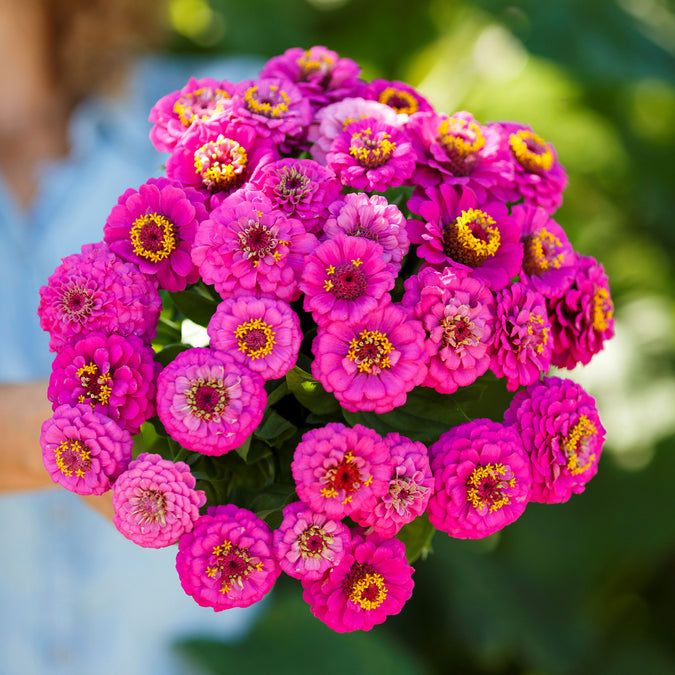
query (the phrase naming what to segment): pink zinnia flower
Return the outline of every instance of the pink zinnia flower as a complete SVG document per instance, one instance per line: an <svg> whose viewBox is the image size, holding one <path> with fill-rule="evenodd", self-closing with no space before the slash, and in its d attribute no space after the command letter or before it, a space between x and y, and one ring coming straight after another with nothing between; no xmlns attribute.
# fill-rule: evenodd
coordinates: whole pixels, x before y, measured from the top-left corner
<svg viewBox="0 0 675 675"><path fill-rule="evenodd" d="M181 89L160 98L151 110L148 120L154 124L150 132L150 139L154 147L160 152L172 152L177 143L194 122L201 123L223 113L230 106L230 99L235 90L235 85L227 80L217 81L211 78L195 79L191 77L187 84Z"/></svg>
<svg viewBox="0 0 675 675"><path fill-rule="evenodd" d="M209 455L221 455L241 445L260 423L266 403L266 396L262 380L257 375L225 353L205 348L192 348L180 353L160 374L157 384L157 413L170 436L187 449Z"/></svg>
<svg viewBox="0 0 675 675"><path fill-rule="evenodd" d="M198 229L192 253L193 260L199 267L203 280L213 285L223 298L243 292L251 295L276 297L289 303L300 297L298 284L306 256L312 252L318 243L314 236L306 231L298 220L288 218L280 211L273 209L269 201L260 193L242 191L234 194L212 213L210 218L203 222Z"/></svg>
<svg viewBox="0 0 675 675"><path fill-rule="evenodd" d="M330 205L330 216L326 221L324 227L325 238L333 238L342 233L375 241L383 248L383 260L391 265L396 273L400 270L402 259L408 253L409 245L405 218L397 206L389 203L385 197L380 195L367 195L363 193L348 193Z"/></svg>
<svg viewBox="0 0 675 675"><path fill-rule="evenodd" d="M113 487L114 524L123 535L141 547L160 548L177 543L183 534L192 530L199 515L199 508L205 504L206 498L204 491L194 489L196 482L187 464L163 459L159 454L141 453L118 478Z"/></svg>
<svg viewBox="0 0 675 675"><path fill-rule="evenodd" d="M359 80L360 66L350 58L341 58L337 53L322 46L314 46L307 50L300 48L290 48L281 55L271 58L260 71L260 78L277 77L292 81L309 100L314 111L328 104L350 96L359 96L364 84Z"/></svg>
<svg viewBox="0 0 675 675"><path fill-rule="evenodd" d="M389 448L391 456L391 472L387 492L379 498L374 508L351 514L352 519L369 530L384 537L394 537L404 525L411 522L425 511L434 486L434 478L431 471L426 447L423 443L411 440L396 433L390 433L384 439Z"/></svg>
<svg viewBox="0 0 675 675"><path fill-rule="evenodd" d="M298 316L285 301L268 298L259 299L249 296L239 296L235 298L229 298L219 304L207 327L210 340L210 346L214 349L228 354L236 361L246 366L265 380L282 377L295 366L302 338L302 333Z"/></svg>
<svg viewBox="0 0 675 675"><path fill-rule="evenodd" d="M411 182L424 188L442 183L470 189L481 203L492 201L504 201L511 193L505 188L513 183L513 169L508 160L499 154L502 141L501 135L492 127L480 125L469 112L457 112L451 116L441 113L421 113L413 115L408 121L406 127L414 149L417 164Z"/></svg>
<svg viewBox="0 0 675 675"><path fill-rule="evenodd" d="M576 383L570 380L553 377L544 377L542 382L536 382L516 394L504 418L505 422L519 432L525 450L530 454L533 482L532 501L550 503L566 502L571 495L583 492L588 481L596 474L604 440L605 432L598 415L595 400Z"/></svg>
<svg viewBox="0 0 675 675"><path fill-rule="evenodd" d="M316 233L321 232L325 220L328 215L328 207L340 196L342 185L332 170L312 160L287 158L266 165L252 178L251 186L261 192L270 200L272 207L283 212L286 217L299 219L307 231Z"/></svg>
<svg viewBox="0 0 675 675"><path fill-rule="evenodd" d="M49 278L47 285L41 288L38 312L41 328L50 334L50 351L60 351L64 346L73 344L89 333L100 332L107 334L135 335L148 342L155 338L161 305L157 281L140 272L135 265L124 261L111 251L105 243L83 245L81 253L67 256Z"/></svg>
<svg viewBox="0 0 675 675"><path fill-rule="evenodd" d="M370 510L386 491L391 473L391 462L388 448L383 440L375 431L358 424L351 428L339 423L329 423L324 427L308 430L296 448L291 466L298 497L314 511L324 513L330 518L339 519L356 511Z"/></svg>
<svg viewBox="0 0 675 675"><path fill-rule="evenodd" d="M86 404L65 405L57 406L52 417L42 423L40 441L44 465L52 480L69 490L81 495L99 495L109 490L114 482L131 461L133 441L129 432L107 416L94 411Z"/></svg>
<svg viewBox="0 0 675 675"><path fill-rule="evenodd" d="M317 324L322 325L332 321L359 322L370 312L386 303L385 294L395 286L395 276L391 268L387 266L383 258L383 249L377 242L341 234L320 244L306 260L300 287L305 294L303 306L306 311L311 312Z"/></svg>
<svg viewBox="0 0 675 675"><path fill-rule="evenodd" d="M424 343L424 328L419 321L409 318L406 311L393 304L389 304L370 313L361 322L352 325L341 322L332 322L320 327L312 347L315 358L312 364L312 374L329 392L333 392L342 406L349 411L372 410L378 413L386 412L405 403L408 392L423 381L427 370Z"/></svg>
<svg viewBox="0 0 675 675"><path fill-rule="evenodd" d="M586 364L591 360L592 356L602 350L605 342L614 335L614 307L607 277L602 264L590 256L581 256L578 260L578 267L570 288L561 296L548 302L548 313L552 325L553 347L552 364L557 367L571 369L579 363Z"/></svg>
<svg viewBox="0 0 675 675"><path fill-rule="evenodd" d="M545 298L535 291L530 290L522 284L515 282L496 294L496 311L494 347L489 368L499 377L506 377L508 391L515 391L519 386L531 384L550 368L552 350L551 327L546 310Z"/></svg>
<svg viewBox="0 0 675 675"><path fill-rule="evenodd" d="M183 590L202 607L212 607L216 612L235 607L246 607L260 600L272 587L281 571L271 548L272 533L267 524L250 511L231 504L207 508L207 513L198 519L193 530L180 538L176 566Z"/></svg>
<svg viewBox="0 0 675 675"><path fill-rule="evenodd" d="M340 562L351 540L349 528L338 520L330 518L325 514L314 511L302 502L294 502L283 508L283 520L279 528L273 532L273 548L278 561L283 571L294 578L312 580L321 578L325 573Z"/></svg>
<svg viewBox="0 0 675 675"><path fill-rule="evenodd" d="M250 180L256 168L279 158L276 147L270 139L259 136L254 128L233 119L222 117L191 127L177 144L166 163L167 177L179 181L182 185L196 188L208 198L209 209L215 209L227 196Z"/></svg>
<svg viewBox="0 0 675 675"><path fill-rule="evenodd" d="M431 465L435 478L435 490L428 504L429 518L434 527L447 533L452 537L475 539L491 535L517 519L523 512L528 502L532 484L532 479L527 452L523 449L520 437L514 429L485 419L477 419L456 427L441 435L438 441L430 447Z"/></svg>
<svg viewBox="0 0 675 675"><path fill-rule="evenodd" d="M511 212L520 225L524 254L520 278L521 282L549 299L561 296L571 285L577 266L577 257L562 227L552 219L543 208L524 205L516 205Z"/></svg>
<svg viewBox="0 0 675 675"><path fill-rule="evenodd" d="M405 559L405 545L397 539L383 539L374 535L366 537L354 533L350 546L340 564L335 566L322 578L316 581L302 580L303 598L308 603L313 614L330 628L340 633L358 630L368 630L386 620L387 616L398 614L412 594L414 583L411 578L414 570Z"/></svg>
<svg viewBox="0 0 675 675"><path fill-rule="evenodd" d="M362 95L364 99L377 101L392 108L397 114L410 116L417 112L433 112L433 108L429 101L418 92L415 88L404 82L381 79L375 79L367 84Z"/></svg>
<svg viewBox="0 0 675 675"><path fill-rule="evenodd" d="M160 366L154 361L154 351L135 336L105 335L101 333L91 333L74 345L64 347L54 359L47 394L55 409L62 404L87 403L96 412L106 415L134 434L138 432L141 424L155 414L156 373Z"/></svg>
<svg viewBox="0 0 675 675"><path fill-rule="evenodd" d="M544 208L549 214L553 214L562 203L562 195L567 185L568 178L563 167L558 161L553 145L545 141L528 126L516 123L500 122L489 125L501 135L502 149L500 155L508 160L513 168L512 180L505 182L504 186L510 193L507 200L516 201L522 197L525 204Z"/></svg>
<svg viewBox="0 0 675 675"><path fill-rule="evenodd" d="M333 170L344 185L361 190L382 192L389 188L401 186L411 175L414 168L414 157L411 144L405 132L393 126L382 123L372 118L366 118L352 123L334 139L326 156L327 165Z"/></svg>
<svg viewBox="0 0 675 675"><path fill-rule="evenodd" d="M464 270L490 287L493 292L502 288L520 271L523 254L518 223L508 213L508 209L503 203L495 202L480 204L470 190L463 188L457 189L448 184L416 191L407 204L411 212L422 217L422 221L408 220L408 230L411 242L419 244L418 255L424 258L430 265L439 269L449 266L455 269Z"/></svg>
<svg viewBox="0 0 675 675"><path fill-rule="evenodd" d="M432 268L425 268L405 281L405 291L402 301L403 306L409 307L414 317L422 322L426 332L425 348L429 358L427 375L421 385L431 387L440 393L453 393L460 387L469 385L486 372L489 366L493 340L495 313L494 297L490 290L478 280L464 273L447 269L442 273Z"/></svg>
<svg viewBox="0 0 675 675"><path fill-rule="evenodd" d="M182 188L179 183L163 178L151 178L137 190L130 188L121 195L112 210L104 227L104 237L110 248L122 258L136 264L145 275L156 275L161 288L174 292L182 290L199 279L198 269L192 262L190 253L198 224L208 216L203 203L203 195L191 188Z"/></svg>

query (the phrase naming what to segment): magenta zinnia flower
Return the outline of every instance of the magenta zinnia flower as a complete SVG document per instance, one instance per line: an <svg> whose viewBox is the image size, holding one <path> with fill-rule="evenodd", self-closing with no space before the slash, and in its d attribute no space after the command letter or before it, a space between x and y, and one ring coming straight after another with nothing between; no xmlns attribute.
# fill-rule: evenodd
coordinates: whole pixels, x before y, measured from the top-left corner
<svg viewBox="0 0 675 675"><path fill-rule="evenodd" d="M203 222L198 229L192 253L193 260L199 267L201 275L206 283L212 284L223 298L243 292L250 295L275 297L290 303L300 297L298 283L304 264L304 258L313 251L318 242L314 236L306 231L298 220L288 218L280 211L273 209L269 201L260 193L242 191L234 194L212 213L210 218Z"/></svg>
<svg viewBox="0 0 675 675"><path fill-rule="evenodd" d="M506 377L508 391L515 391L520 385L527 385L539 379L541 373L546 373L550 367L552 350L551 325L546 312L545 298L535 291L530 290L522 284L515 282L496 294L496 312L494 344L490 367L497 377Z"/></svg>
<svg viewBox="0 0 675 675"><path fill-rule="evenodd" d="M196 482L187 464L163 459L159 454L141 453L118 478L113 487L114 524L123 535L141 547L160 548L177 543L183 534L192 530L199 515L199 508L205 504L206 496L203 491L194 489Z"/></svg>
<svg viewBox="0 0 675 675"><path fill-rule="evenodd" d="M194 529L180 537L176 566L183 590L202 607L212 607L216 612L235 607L246 607L260 600L272 587L281 571L271 548L272 533L267 524L250 511L231 504L211 507L197 520Z"/></svg>
<svg viewBox="0 0 675 675"><path fill-rule="evenodd" d="M83 245L81 253L69 255L48 279L48 284L40 289L40 303L38 309L41 328L50 334L50 351L60 351L64 346L73 344L89 333L100 332L109 335L115 333L125 336L135 335L148 342L155 338L161 305L157 281L141 273L135 265L124 261L111 251L105 243Z"/></svg>
<svg viewBox="0 0 675 675"><path fill-rule="evenodd" d="M338 197L342 189L342 185L332 170L312 160L287 158L266 165L252 178L251 186L261 192L270 200L272 207L283 212L286 217L299 219L307 231L317 233L321 231L330 206Z"/></svg>
<svg viewBox="0 0 675 675"><path fill-rule="evenodd" d="M221 455L241 445L260 423L266 403L266 396L262 380L257 375L225 353L205 348L192 348L180 353L160 374L157 384L157 412L168 433L185 448L208 455Z"/></svg>
<svg viewBox="0 0 675 675"><path fill-rule="evenodd" d="M427 99L420 94L415 88L404 82L381 79L375 79L368 83L362 95L364 99L377 101L392 108L397 114L410 116L417 112L432 112L433 108Z"/></svg>
<svg viewBox="0 0 675 675"><path fill-rule="evenodd" d="M150 132L150 139L154 147L160 152L172 152L176 144L194 122L201 123L221 114L229 107L231 97L235 90L235 85L227 80L217 81L211 78L191 79L181 90L170 93L159 99L150 111L149 120L154 125Z"/></svg>
<svg viewBox="0 0 675 675"><path fill-rule="evenodd" d="M527 452L523 449L520 437L514 429L485 419L477 419L446 431L430 449L431 465L435 478L435 490L429 502L428 509L430 522L438 529L448 533L451 537L475 539L491 535L514 521L523 513L528 501L532 485L532 479Z"/></svg>
<svg viewBox="0 0 675 675"><path fill-rule="evenodd" d="M553 377L544 377L542 382L536 382L517 393L505 415L505 424L511 425L520 435L524 448L530 454L533 482L532 501L550 503L566 502L571 495L583 492L587 483L596 473L606 432L600 421L594 399L578 384L570 380Z"/></svg>
<svg viewBox="0 0 675 675"><path fill-rule="evenodd" d="M592 356L603 349L604 343L614 335L614 308L608 280L601 263L590 256L581 256L578 260L578 267L570 288L561 297L548 301L548 313L552 325L553 347L552 364L557 367L571 369L579 363L586 364L591 360Z"/></svg>
<svg viewBox="0 0 675 675"><path fill-rule="evenodd" d="M427 375L421 385L431 387L440 393L453 393L460 387L469 385L488 370L492 350L495 314L495 303L493 293L479 281L464 273L447 269L442 273L432 268L425 268L405 281L405 293L402 300L403 306L409 307L414 317L422 322L426 332L425 348L429 358Z"/></svg>
<svg viewBox="0 0 675 675"><path fill-rule="evenodd" d="M122 258L135 263L145 275L156 275L161 288L174 292L182 290L199 279L198 269L192 262L190 253L198 224L208 216L203 203L203 195L191 188L182 188L179 183L163 178L151 178L137 190L129 188L119 197L117 205L112 209L104 227L104 237L110 248Z"/></svg>
<svg viewBox="0 0 675 675"><path fill-rule="evenodd" d="M523 254L518 223L508 213L507 207L499 202L480 204L470 190L463 188L459 190L448 184L416 191L408 203L411 212L421 217L424 221L408 220L408 230L411 241L420 245L417 253L431 265L439 269L449 266L455 269L464 270L490 287L493 292L502 288L520 271Z"/></svg>
<svg viewBox="0 0 675 675"><path fill-rule="evenodd" d="M315 358L312 364L312 374L328 391L333 392L342 406L349 411L372 410L378 413L386 412L405 403L408 392L423 381L427 371L424 344L424 329L420 322L408 317L406 311L393 304L389 304L370 313L361 322L352 325L341 322L332 322L320 327L312 347Z"/></svg>
<svg viewBox="0 0 675 675"><path fill-rule="evenodd" d="M412 594L414 583L411 578L414 570L405 559L405 545L397 539L383 539L374 535L366 537L354 533L351 543L340 564L336 565L322 578L316 581L302 580L303 598L310 606L312 613L329 627L339 633L357 630L368 630L386 620L387 616L398 614Z"/></svg>
<svg viewBox="0 0 675 675"><path fill-rule="evenodd" d="M393 126L385 124L372 118L367 118L352 123L334 139L326 156L327 165L333 170L344 185L361 190L382 192L390 188L400 186L411 176L415 162L411 144L405 132Z"/></svg>
<svg viewBox="0 0 675 675"><path fill-rule="evenodd" d="M338 520L329 518L326 514L314 511L302 502L293 502L283 508L283 520L279 528L273 532L273 545L275 554L283 571L294 578L312 580L321 578L328 570L340 563L351 538L349 528Z"/></svg>
<svg viewBox="0 0 675 675"><path fill-rule="evenodd" d="M226 353L238 362L246 366L265 380L282 377L295 366L302 338L300 323L297 315L285 301L268 298L259 299L249 296L239 296L235 298L229 298L219 304L208 325L210 345L213 349Z"/></svg>
<svg viewBox="0 0 675 675"><path fill-rule="evenodd" d="M87 403L95 411L111 418L133 434L137 433L142 423L155 414L156 373L160 366L154 361L154 351L135 336L105 335L101 333L91 333L71 347L66 345L54 359L47 395L55 410L61 404Z"/></svg>
<svg viewBox="0 0 675 675"><path fill-rule="evenodd" d="M409 245L406 227L406 220L398 207L389 203L385 197L380 195L367 195L363 193L348 193L330 205L330 216L324 224L324 233L326 238L334 238L341 233L376 241L383 249L382 257L384 261L390 264L396 274L400 270L402 259L408 253Z"/></svg>
<svg viewBox="0 0 675 675"><path fill-rule="evenodd" d="M81 495L99 495L109 490L114 482L131 461L133 441L130 433L107 416L94 411L86 404L65 405L55 407L54 415L42 424L40 440L44 465L52 480L69 490Z"/></svg>
<svg viewBox="0 0 675 675"><path fill-rule="evenodd" d="M298 497L314 511L324 513L331 518L339 519L358 510L363 511L370 509L386 491L391 473L391 462L388 447L376 432L358 424L351 428L339 423L330 423L323 427L307 431L296 448L291 466Z"/></svg>
<svg viewBox="0 0 675 675"><path fill-rule="evenodd" d="M434 479L430 468L427 450L423 443L414 441L395 433L390 433L384 439L389 448L391 456L391 472L387 492L379 498L374 508L364 511L358 511L350 516L358 523L378 535L385 537L394 537L404 524L411 522L425 511L434 486Z"/></svg>
<svg viewBox="0 0 675 675"><path fill-rule="evenodd" d="M303 306L306 311L311 312L317 324L321 325L334 321L353 323L360 321L370 312L386 303L385 294L394 287L395 277L391 268L387 266L383 258L383 249L379 244L368 239L341 234L320 244L306 260L300 287L305 294Z"/></svg>
<svg viewBox="0 0 675 675"><path fill-rule="evenodd" d="M552 219L543 208L524 205L515 205L512 212L514 217L520 225L524 254L520 278L521 282L549 299L561 296L571 285L577 266L577 257L562 227Z"/></svg>

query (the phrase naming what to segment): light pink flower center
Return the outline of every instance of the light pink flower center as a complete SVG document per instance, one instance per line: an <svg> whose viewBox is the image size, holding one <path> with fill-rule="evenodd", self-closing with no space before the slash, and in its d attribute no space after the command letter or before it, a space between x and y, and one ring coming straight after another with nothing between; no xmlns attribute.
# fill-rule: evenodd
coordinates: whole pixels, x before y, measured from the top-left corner
<svg viewBox="0 0 675 675"><path fill-rule="evenodd" d="M263 563L250 554L247 548L235 546L229 540L224 540L222 544L214 547L205 571L206 575L220 584L219 592L226 594L230 592L233 586L240 590L244 588L244 583L253 571L262 571Z"/></svg>
<svg viewBox="0 0 675 675"><path fill-rule="evenodd" d="M284 167L279 172L279 183L275 191L277 198L281 201L297 204L311 192L311 182L310 178L296 169Z"/></svg>
<svg viewBox="0 0 675 675"><path fill-rule="evenodd" d="M397 477L390 482L388 497L387 501L399 516L406 516L409 511L409 507L415 502L423 498L429 488L417 484L411 477Z"/></svg>
<svg viewBox="0 0 675 675"><path fill-rule="evenodd" d="M226 387L222 379L216 378L208 378L194 381L186 392L186 399L189 407L193 415L206 421L212 421L220 417L223 413L229 402L229 398Z"/></svg>
<svg viewBox="0 0 675 675"><path fill-rule="evenodd" d="M94 299L88 291L78 286L75 286L64 290L61 300L61 305L64 315L68 320L83 323L92 310L94 303Z"/></svg>
<svg viewBox="0 0 675 675"><path fill-rule="evenodd" d="M210 87L205 87L194 91L180 97L174 104L173 110L179 117L183 125L187 127L196 119L205 120L209 119L224 110L225 103L230 97L228 93L220 89L214 89Z"/></svg>
<svg viewBox="0 0 675 675"><path fill-rule="evenodd" d="M86 472L90 469L91 463L91 458L90 453L84 442L78 439L68 439L61 442L54 452L57 466L64 475L70 477L74 474L78 477L83 477Z"/></svg>
<svg viewBox="0 0 675 675"><path fill-rule="evenodd" d="M164 525L166 521L166 498L164 493L160 490L144 489L146 490L139 489L137 495L131 498L131 513L135 518L138 525L144 527L156 524Z"/></svg>

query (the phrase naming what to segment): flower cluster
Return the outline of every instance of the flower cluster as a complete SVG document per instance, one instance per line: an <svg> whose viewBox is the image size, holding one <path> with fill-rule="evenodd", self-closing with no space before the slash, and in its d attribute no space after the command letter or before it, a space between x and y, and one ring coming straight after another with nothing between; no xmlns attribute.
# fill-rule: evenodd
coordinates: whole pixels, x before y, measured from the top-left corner
<svg viewBox="0 0 675 675"><path fill-rule="evenodd" d="M481 123L468 111L440 112L412 86L395 80L363 81L358 64L325 47L293 48L269 60L256 78L238 82L195 78L158 101L150 112L152 145L165 156L166 175L127 189L112 207L101 240L64 259L40 292L39 316L55 356L47 394L55 412L43 425L41 443L45 467L54 481L81 495L113 491L114 524L130 541L149 548L179 544L176 565L182 588L199 604L218 611L257 603L283 572L299 580L311 612L335 631L368 630L401 610L413 591L411 561L424 552L435 529L457 538L485 538L517 520L529 502L563 502L583 490L597 469L605 434L593 399L575 382L549 375L551 366L570 369L588 362L614 333L613 305L605 270L593 257L577 254L556 217L568 179L553 146L527 125L510 122ZM200 325L205 343L190 339L190 323ZM487 392L510 402L489 410ZM465 403L480 405L474 419L466 412Z"/></svg>

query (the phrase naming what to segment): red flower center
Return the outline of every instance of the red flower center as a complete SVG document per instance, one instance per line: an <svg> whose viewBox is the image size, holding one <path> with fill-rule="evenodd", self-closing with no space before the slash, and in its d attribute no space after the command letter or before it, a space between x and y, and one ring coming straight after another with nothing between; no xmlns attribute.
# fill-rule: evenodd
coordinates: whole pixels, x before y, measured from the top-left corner
<svg viewBox="0 0 675 675"><path fill-rule="evenodd" d="M208 421L214 420L221 416L229 402L226 386L222 380L217 378L210 378L195 380L186 392L186 399L193 415L201 419Z"/></svg>
<svg viewBox="0 0 675 675"><path fill-rule="evenodd" d="M367 287L367 279L365 274L359 267L362 261L359 258L351 263L345 264L335 268L331 266L326 270L328 277L323 286L339 299L350 301L354 301L363 295Z"/></svg>
<svg viewBox="0 0 675 675"><path fill-rule="evenodd" d="M262 571L263 563L251 555L247 548L235 546L230 541L226 540L221 544L214 547L205 572L208 577L214 580L220 584L219 592L226 594L230 592L233 586L242 589L245 581L253 571Z"/></svg>

